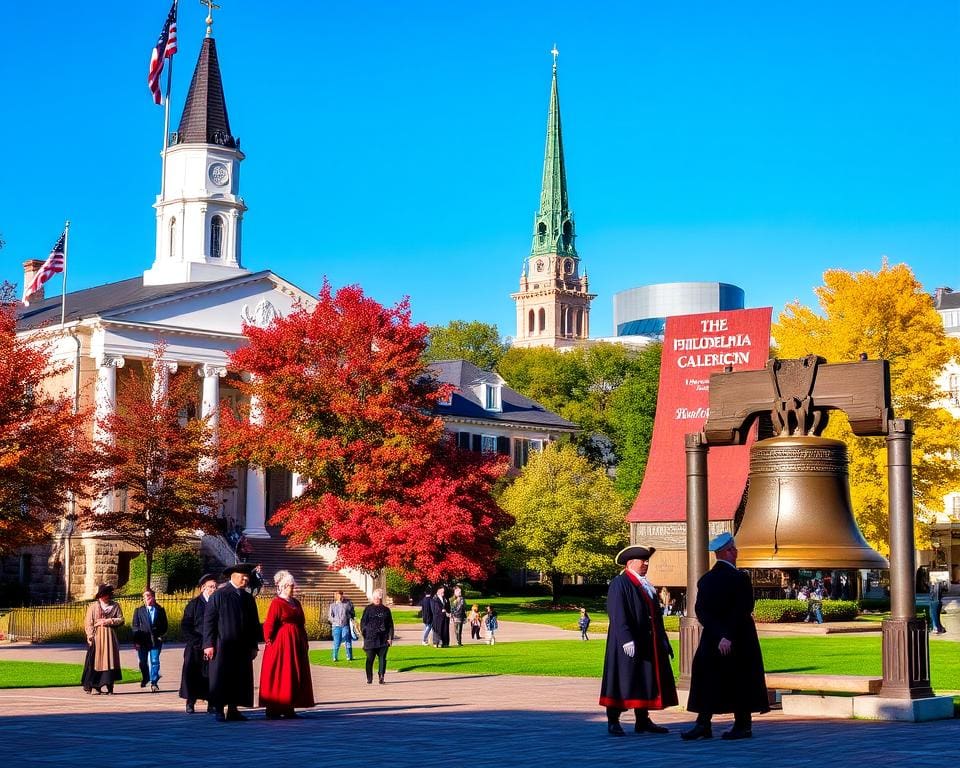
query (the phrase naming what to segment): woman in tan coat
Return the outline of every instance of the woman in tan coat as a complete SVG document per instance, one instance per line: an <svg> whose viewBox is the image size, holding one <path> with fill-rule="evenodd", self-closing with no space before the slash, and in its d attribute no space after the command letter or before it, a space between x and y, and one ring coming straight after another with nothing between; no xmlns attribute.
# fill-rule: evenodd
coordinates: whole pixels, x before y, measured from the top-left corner
<svg viewBox="0 0 960 768"><path fill-rule="evenodd" d="M82 678L82 685L85 692L96 695L103 693L113 694L114 682L121 679L121 673L119 644L115 628L123 624L124 620L120 605L112 600L113 586L103 584L98 590L95 601L88 607L85 619L85 630L88 647Z"/></svg>

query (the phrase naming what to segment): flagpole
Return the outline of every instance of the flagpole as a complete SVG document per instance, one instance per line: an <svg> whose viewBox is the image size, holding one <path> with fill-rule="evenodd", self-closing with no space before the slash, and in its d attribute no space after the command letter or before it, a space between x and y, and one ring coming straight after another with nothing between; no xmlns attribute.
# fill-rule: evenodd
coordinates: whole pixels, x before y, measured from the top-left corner
<svg viewBox="0 0 960 768"><path fill-rule="evenodd" d="M169 137L170 100L173 60L172 55L167 62L167 78L166 91L164 99L165 104L164 129L162 151L161 186L161 202L165 200L165 177L166 159Z"/></svg>
<svg viewBox="0 0 960 768"><path fill-rule="evenodd" d="M61 311L61 330L65 322L65 301L68 261L67 259L70 222L68 219L65 223L64 234L64 268L62 278Z"/></svg>

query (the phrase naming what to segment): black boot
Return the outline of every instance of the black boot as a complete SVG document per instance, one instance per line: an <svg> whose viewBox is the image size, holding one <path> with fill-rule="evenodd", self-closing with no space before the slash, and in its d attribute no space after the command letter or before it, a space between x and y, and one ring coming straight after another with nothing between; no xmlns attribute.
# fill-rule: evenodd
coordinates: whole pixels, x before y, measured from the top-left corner
<svg viewBox="0 0 960 768"><path fill-rule="evenodd" d="M608 735L620 737L625 736L625 732L619 722L621 710L615 708L607 707L608 731Z"/></svg>

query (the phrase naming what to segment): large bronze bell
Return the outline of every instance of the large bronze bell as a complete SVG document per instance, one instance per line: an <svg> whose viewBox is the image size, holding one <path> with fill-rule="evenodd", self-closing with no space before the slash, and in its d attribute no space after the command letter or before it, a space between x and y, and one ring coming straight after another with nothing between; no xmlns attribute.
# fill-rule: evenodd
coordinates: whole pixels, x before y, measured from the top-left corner
<svg viewBox="0 0 960 768"><path fill-rule="evenodd" d="M755 442L750 451L749 493L741 525L736 534L738 566L750 568L793 568L814 567L820 569L863 568L875 569L888 567L888 561L868 545L861 533L853 516L848 483L848 462L846 445L841 441L815 436L780 436Z"/></svg>

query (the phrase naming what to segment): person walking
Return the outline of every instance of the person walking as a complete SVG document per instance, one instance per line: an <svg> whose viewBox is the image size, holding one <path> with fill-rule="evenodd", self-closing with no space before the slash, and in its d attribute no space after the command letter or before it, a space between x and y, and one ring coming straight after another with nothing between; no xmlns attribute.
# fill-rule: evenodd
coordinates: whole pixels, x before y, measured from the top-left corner
<svg viewBox="0 0 960 768"><path fill-rule="evenodd" d="M445 595L445 588L441 586L437 589L435 597L433 598L432 613L432 620L433 642L434 646L438 648L444 648L449 647L450 641L450 602Z"/></svg>
<svg viewBox="0 0 960 768"><path fill-rule="evenodd" d="M159 692L160 666L160 656L165 636L168 630L168 622L165 609L157 603L154 589L147 587L143 593L143 605L135 610L131 624L134 647L137 651L141 676L141 689L149 683L153 692Z"/></svg>
<svg viewBox="0 0 960 768"><path fill-rule="evenodd" d="M207 712L212 714L216 711L209 701L208 662L204 659L203 648L203 625L205 609L210 598L217 589L217 579L212 573L202 575L198 583L200 593L186 604L181 621L181 634L185 644L184 650L179 697L186 700L185 710L187 714L194 714L197 699L208 701Z"/></svg>
<svg viewBox="0 0 960 768"><path fill-rule="evenodd" d="M942 600L946 586L944 582L937 580L931 580L929 592L929 605L930 629L938 634L942 634L946 632L941 620Z"/></svg>
<svg viewBox="0 0 960 768"><path fill-rule="evenodd" d="M703 628L699 645L692 662L691 682L687 706L688 711L699 713L695 725L680 735L687 741L712 737L712 715L722 713L734 713L734 727L723 734L722 739L733 740L752 737L752 712L766 713L769 709L761 649L752 615L754 604L753 589L749 573L736 568L737 550L733 535L724 532L710 542L709 549L716 553L716 563L698 582L695 613Z"/></svg>
<svg viewBox="0 0 960 768"><path fill-rule="evenodd" d="M480 640L481 638L481 632L482 620L481 615L479 612L479 606L474 604L468 618L471 630L471 639Z"/></svg>
<svg viewBox="0 0 960 768"><path fill-rule="evenodd" d="M430 645L430 640L432 631L434 598L432 592L428 586L421 603L421 616L424 627L422 639L422 644L425 646Z"/></svg>
<svg viewBox="0 0 960 768"><path fill-rule="evenodd" d="M483 620L484 628L487 634L487 645L493 645L496 643L496 633L499 627L497 615L493 607L488 604Z"/></svg>
<svg viewBox="0 0 960 768"><path fill-rule="evenodd" d="M622 549L614 561L625 570L613 579L608 590L607 606L609 621L599 704L606 708L608 734L623 737L625 733L619 721L621 714L628 709L634 709L636 733L665 734L669 729L652 722L648 710L660 710L679 703L670 661L673 651L664 627L662 607L656 589L646 577L650 559L656 551L655 547L632 545Z"/></svg>
<svg viewBox="0 0 960 768"><path fill-rule="evenodd" d="M387 606L383 605L383 590L378 588L373 591L371 603L366 606L362 614L360 624L366 658L365 670L367 684L373 684L373 668L374 660L378 660L378 678L380 684L385 684L386 660L388 650L394 639L394 624L391 611Z"/></svg>
<svg viewBox="0 0 960 768"><path fill-rule="evenodd" d="M451 602L450 613L453 621L454 635L456 640L457 646L463 646L462 640L463 628L466 618L466 606L461 587L454 587L454 596Z"/></svg>
<svg viewBox="0 0 960 768"><path fill-rule="evenodd" d="M104 584L99 587L94 600L88 607L85 616L84 627L88 647L81 679L83 689L86 693L96 695L113 693L115 682L122 679L120 660L120 647L115 628L125 623L120 605L113 600L114 588L110 585Z"/></svg>
<svg viewBox="0 0 960 768"><path fill-rule="evenodd" d="M585 641L589 640L588 633L589 626L591 622L591 619L585 607L581 607L578 622L578 626L581 632L581 639Z"/></svg>
<svg viewBox="0 0 960 768"><path fill-rule="evenodd" d="M302 606L295 596L296 584L294 577L289 571L279 570L274 577L277 595L271 602L263 626L265 645L260 680L260 705L266 708L266 719L299 718L294 708L307 708L315 706L310 668L308 639L305 628L305 616Z"/></svg>
<svg viewBox="0 0 960 768"><path fill-rule="evenodd" d="M210 702L214 705L217 721L242 721L248 718L239 712L238 706L254 707L253 662L258 653L258 645L263 637L255 600L246 589L252 566L240 563L224 569L223 576L230 580L212 595L204 613L203 637L204 657L209 663Z"/></svg>
<svg viewBox="0 0 960 768"><path fill-rule="evenodd" d="M341 644L345 647L347 661L353 661L352 638L352 623L355 616L355 609L352 601L345 597L342 590L335 590L334 599L328 610L328 619L332 628L332 658L334 662L338 661L339 651Z"/></svg>

